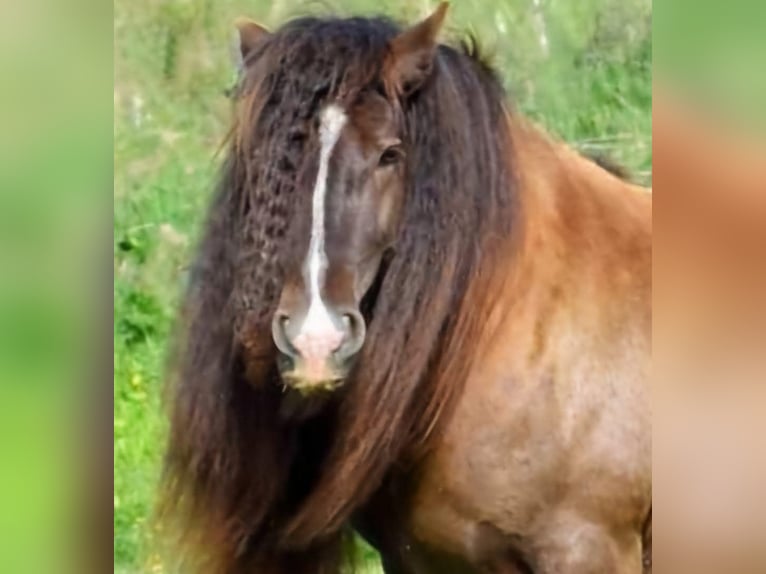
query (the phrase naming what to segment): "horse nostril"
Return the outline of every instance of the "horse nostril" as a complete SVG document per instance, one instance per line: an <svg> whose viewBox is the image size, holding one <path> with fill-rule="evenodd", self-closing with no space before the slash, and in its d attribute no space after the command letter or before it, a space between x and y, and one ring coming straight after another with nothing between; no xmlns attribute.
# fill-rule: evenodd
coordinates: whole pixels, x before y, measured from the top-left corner
<svg viewBox="0 0 766 574"><path fill-rule="evenodd" d="M344 331L344 337L343 342L337 350L335 355L342 359L346 359L357 353L361 347L363 343L365 335L365 326L364 319L358 311L350 311L342 315L342 320Z"/></svg>
<svg viewBox="0 0 766 574"><path fill-rule="evenodd" d="M290 319L289 315L283 312L278 312L275 316L272 325L272 334L274 342L279 350L285 354L294 357L299 354L297 350L292 343L288 334L288 327L290 323Z"/></svg>
<svg viewBox="0 0 766 574"><path fill-rule="evenodd" d="M343 321L345 329L347 333L350 337L353 337L358 328L358 319L351 313L345 313L343 316Z"/></svg>

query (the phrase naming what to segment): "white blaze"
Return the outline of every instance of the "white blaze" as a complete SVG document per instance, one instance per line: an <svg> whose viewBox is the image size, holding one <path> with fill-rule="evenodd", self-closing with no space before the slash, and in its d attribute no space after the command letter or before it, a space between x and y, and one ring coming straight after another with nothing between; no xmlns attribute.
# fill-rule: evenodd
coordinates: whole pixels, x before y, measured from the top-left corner
<svg viewBox="0 0 766 574"><path fill-rule="evenodd" d="M327 264L325 249L325 204L329 161L333 150L347 121L347 116L339 106L331 104L322 111L320 119L320 141L321 147L318 172L312 199L312 217L311 236L307 259L307 273L309 281L310 297L309 311L300 330L306 333L318 333L337 330L321 297L320 287Z"/></svg>

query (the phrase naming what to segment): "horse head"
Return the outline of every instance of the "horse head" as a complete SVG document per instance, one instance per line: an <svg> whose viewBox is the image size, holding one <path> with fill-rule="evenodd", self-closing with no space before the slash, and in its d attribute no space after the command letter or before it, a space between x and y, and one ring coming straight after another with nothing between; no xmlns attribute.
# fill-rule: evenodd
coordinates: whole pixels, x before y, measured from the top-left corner
<svg viewBox="0 0 766 574"><path fill-rule="evenodd" d="M401 223L406 186L408 148L403 130L402 104L416 93L430 75L437 46L436 39L448 6L443 3L430 17L390 38L378 62L366 63L370 69L356 75L358 80L327 88L330 94L321 102L304 131L306 150L299 163L306 165L304 176L296 185L294 210L283 240L294 247L281 260L283 282L271 325L272 338L279 352L277 363L284 383L306 394L334 389L346 378L365 340L367 326L361 303L379 274L385 253L394 248ZM282 47L276 42L270 46L270 34L254 22L243 21L238 24L243 62L258 83L276 75L271 66L281 66L280 58L268 57ZM319 48L305 58L322 61L329 56Z"/></svg>

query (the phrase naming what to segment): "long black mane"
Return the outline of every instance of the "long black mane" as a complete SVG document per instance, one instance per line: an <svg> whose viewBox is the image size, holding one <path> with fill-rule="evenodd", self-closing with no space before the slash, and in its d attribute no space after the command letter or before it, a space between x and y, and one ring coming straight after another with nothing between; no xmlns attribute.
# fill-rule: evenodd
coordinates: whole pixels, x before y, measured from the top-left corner
<svg viewBox="0 0 766 574"><path fill-rule="evenodd" d="M408 149L407 192L403 228L373 296L366 301L372 316L362 354L337 402L309 421L295 421L281 415L286 398L277 378L270 322L282 285L282 263L294 247L290 226L308 200L316 169L316 114L322 105L336 99L351 99L366 90L386 90L382 75L389 42L401 30L392 21L380 18L325 19L307 18L291 21L264 41L248 58L237 93L237 110L219 188L212 204L184 304L171 389L171 427L165 467L163 513L170 518L188 568L202 572L243 572L256 565L266 570L289 562L296 573L307 560L333 567L343 527L393 469L417 463L458 399L498 289L497 249L510 235L515 210L508 113L502 84L474 47L438 47L433 74L419 91L400 103L403 140Z"/></svg>

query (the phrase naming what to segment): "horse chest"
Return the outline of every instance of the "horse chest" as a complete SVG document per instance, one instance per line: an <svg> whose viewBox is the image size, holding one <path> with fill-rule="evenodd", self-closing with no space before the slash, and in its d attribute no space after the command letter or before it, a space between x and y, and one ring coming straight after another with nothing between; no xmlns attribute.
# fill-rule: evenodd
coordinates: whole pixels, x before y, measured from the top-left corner
<svg viewBox="0 0 766 574"><path fill-rule="evenodd" d="M614 395L607 401L584 397L574 406L562 400L562 389L544 378L533 383L484 387L481 397L470 397L462 402L438 447L423 465L406 521L401 522L410 563L430 565L414 568L413 572L445 571L435 567L458 556L468 557L468 563L456 562L449 571L483 571L491 566L501 572L517 572L516 566L534 553L537 545L562 523L592 522L607 528L638 524L650 505L650 452L647 446L649 428L642 428L642 413L622 410L623 402L635 403L635 397Z"/></svg>

